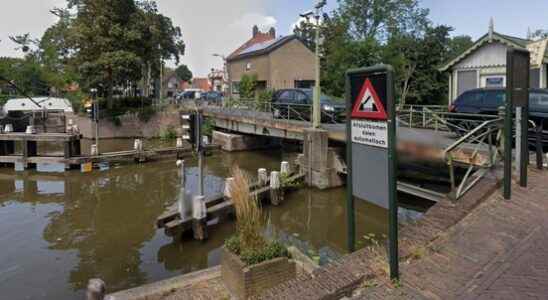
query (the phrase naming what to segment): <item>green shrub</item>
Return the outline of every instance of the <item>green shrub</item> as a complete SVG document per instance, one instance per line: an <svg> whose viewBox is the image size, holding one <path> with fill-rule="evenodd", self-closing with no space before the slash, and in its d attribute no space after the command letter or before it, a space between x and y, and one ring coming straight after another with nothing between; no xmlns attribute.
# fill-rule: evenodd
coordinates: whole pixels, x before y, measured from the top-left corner
<svg viewBox="0 0 548 300"><path fill-rule="evenodd" d="M160 138L163 140L172 140L177 138L177 134L175 130L172 126L170 126L168 127L160 133Z"/></svg>
<svg viewBox="0 0 548 300"><path fill-rule="evenodd" d="M253 265L276 258L285 257L289 258L290 256L288 251L285 246L278 242L271 242L266 244L265 246L258 249L241 249L239 236L235 235L225 241L225 247L231 252L237 255L239 255L241 260L247 265Z"/></svg>

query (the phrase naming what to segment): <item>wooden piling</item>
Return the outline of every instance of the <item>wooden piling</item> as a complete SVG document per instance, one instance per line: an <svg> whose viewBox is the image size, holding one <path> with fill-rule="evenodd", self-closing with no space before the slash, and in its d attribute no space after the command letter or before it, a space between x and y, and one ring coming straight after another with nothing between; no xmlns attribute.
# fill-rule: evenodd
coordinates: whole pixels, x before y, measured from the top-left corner
<svg viewBox="0 0 548 300"><path fill-rule="evenodd" d="M207 225L207 221L206 214L207 212L205 204L205 196L195 196L193 199L193 220L192 225L193 235L194 239L202 241L208 239Z"/></svg>
<svg viewBox="0 0 548 300"><path fill-rule="evenodd" d="M290 168L289 162L285 161L282 161L281 164L280 172L282 176L287 176L291 173Z"/></svg>
<svg viewBox="0 0 548 300"><path fill-rule="evenodd" d="M281 183L280 172L274 171L272 173L271 171L270 182L270 200L272 205L277 206L283 201L283 192L281 188Z"/></svg>
<svg viewBox="0 0 548 300"><path fill-rule="evenodd" d="M106 290L106 286L104 281L100 279L90 279L87 286L86 296L86 300L104 300L105 298Z"/></svg>
<svg viewBox="0 0 548 300"><path fill-rule="evenodd" d="M229 197L230 199L232 194L231 191L231 187L234 182L234 178L233 178L229 177L231 178L226 178L225 183L224 193L224 197L228 199Z"/></svg>
<svg viewBox="0 0 548 300"><path fill-rule="evenodd" d="M268 181L268 176L267 171L265 168L262 168L258 169L258 184L261 188L262 187L266 186Z"/></svg>

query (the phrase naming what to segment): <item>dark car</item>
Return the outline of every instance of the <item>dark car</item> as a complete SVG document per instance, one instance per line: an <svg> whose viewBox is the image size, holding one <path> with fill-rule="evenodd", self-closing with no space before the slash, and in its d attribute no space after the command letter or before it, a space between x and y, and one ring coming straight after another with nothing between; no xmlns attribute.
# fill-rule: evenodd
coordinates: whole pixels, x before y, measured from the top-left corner
<svg viewBox="0 0 548 300"><path fill-rule="evenodd" d="M506 97L506 90L503 88L484 88L466 91L456 99L450 108L450 112L470 114L476 115L474 118L480 121L484 115L497 115L500 107L504 106ZM530 89L529 110L529 118L536 124L543 127L544 130L548 130L548 121L544 121L548 118L548 89Z"/></svg>
<svg viewBox="0 0 548 300"><path fill-rule="evenodd" d="M223 96L221 92L213 91L209 91L211 92L202 93L202 100L204 100L208 102L209 104L213 104L218 105L222 104Z"/></svg>
<svg viewBox="0 0 548 300"><path fill-rule="evenodd" d="M311 118L311 114L313 99L313 89L282 89L274 93L272 101L272 105L273 113L275 118L291 119L305 121L309 121ZM333 98L323 94L320 96L321 116L322 122L333 123L343 122L345 118L345 114L346 108L343 102L338 102Z"/></svg>

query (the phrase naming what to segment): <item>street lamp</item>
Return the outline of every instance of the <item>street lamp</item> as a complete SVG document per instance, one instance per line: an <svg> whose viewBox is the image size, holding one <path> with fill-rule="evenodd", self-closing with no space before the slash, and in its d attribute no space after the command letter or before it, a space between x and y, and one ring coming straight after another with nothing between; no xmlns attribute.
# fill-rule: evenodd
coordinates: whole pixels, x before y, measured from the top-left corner
<svg viewBox="0 0 548 300"><path fill-rule="evenodd" d="M315 11L309 11L305 13L300 15L308 21L312 16L316 19L315 30L316 28L315 37L315 86L313 96L312 118L313 124L312 123L313 128L320 128L321 122L321 116L320 97L321 93L320 76L320 50L319 46L320 40L320 14L322 9L326 4L326 0L318 0L317 4L314 6Z"/></svg>
<svg viewBox="0 0 548 300"><path fill-rule="evenodd" d="M222 58L223 62L224 81L228 82L228 87L229 97L232 97L232 85L230 79L230 74L228 70L227 58L223 55L215 53L211 56Z"/></svg>

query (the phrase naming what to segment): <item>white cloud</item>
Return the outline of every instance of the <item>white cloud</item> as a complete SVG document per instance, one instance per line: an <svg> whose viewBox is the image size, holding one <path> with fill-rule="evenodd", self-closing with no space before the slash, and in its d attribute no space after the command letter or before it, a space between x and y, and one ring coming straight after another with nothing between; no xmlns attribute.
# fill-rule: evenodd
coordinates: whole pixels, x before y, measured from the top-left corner
<svg viewBox="0 0 548 300"><path fill-rule="evenodd" d="M181 63L187 64L196 76L205 76L211 68L222 68L222 60L212 56L213 52L227 55L251 37L252 27L256 23L263 31L277 24L277 20L266 13L268 4L272 4L271 0L158 0L159 9L164 14L172 18L174 24L182 28L183 37L187 45L187 54L181 59ZM49 11L52 7L65 5L66 0L18 0L4 3L0 12L0 19L3 23L0 27L0 56L8 56L21 55L13 49L17 47L9 40L8 36L30 32L33 37L40 37L48 26L54 24L55 18Z"/></svg>

